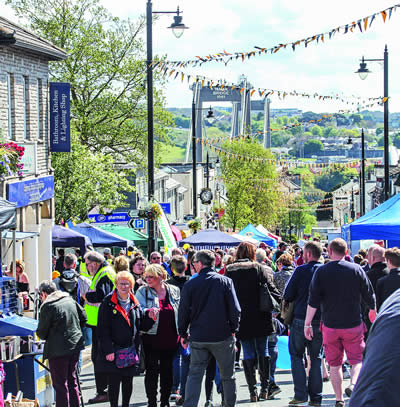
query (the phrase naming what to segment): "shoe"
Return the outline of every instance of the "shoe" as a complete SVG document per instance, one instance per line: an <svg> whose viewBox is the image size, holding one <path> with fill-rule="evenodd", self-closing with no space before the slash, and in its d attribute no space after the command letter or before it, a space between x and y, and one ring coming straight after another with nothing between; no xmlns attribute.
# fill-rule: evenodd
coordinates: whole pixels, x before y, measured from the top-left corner
<svg viewBox="0 0 400 407"><path fill-rule="evenodd" d="M175 400L179 397L179 393L177 392L175 393L171 393L170 397L170 401L174 401Z"/></svg>
<svg viewBox="0 0 400 407"><path fill-rule="evenodd" d="M336 401L335 406L336 407L345 407L345 402L343 401Z"/></svg>
<svg viewBox="0 0 400 407"><path fill-rule="evenodd" d="M88 400L88 404L104 403L109 401L109 398L107 394L97 394L96 396L91 399Z"/></svg>
<svg viewBox="0 0 400 407"><path fill-rule="evenodd" d="M175 405L178 406L183 406L184 402L184 397L181 396L175 399Z"/></svg>
<svg viewBox="0 0 400 407"><path fill-rule="evenodd" d="M318 400L313 400L309 401L308 405L311 406L320 406L322 405L322 401Z"/></svg>
<svg viewBox="0 0 400 407"><path fill-rule="evenodd" d="M252 394L250 394L250 402L257 402L259 400L257 392L256 392Z"/></svg>
<svg viewBox="0 0 400 407"><path fill-rule="evenodd" d="M258 397L259 400L268 400L268 392L266 391L261 390Z"/></svg>
<svg viewBox="0 0 400 407"><path fill-rule="evenodd" d="M271 383L268 390L268 400L270 400L274 398L274 396L282 392L281 388L275 383Z"/></svg>
<svg viewBox="0 0 400 407"><path fill-rule="evenodd" d="M346 396L350 398L354 389L354 385L352 384L350 384L345 390L345 392Z"/></svg>
<svg viewBox="0 0 400 407"><path fill-rule="evenodd" d="M204 406L205 407L213 407L213 402L211 400L207 400Z"/></svg>
<svg viewBox="0 0 400 407"><path fill-rule="evenodd" d="M295 398L293 398L293 399L289 401L288 405L290 406L295 405L303 404L308 402L308 400L304 400L302 401Z"/></svg>
<svg viewBox="0 0 400 407"><path fill-rule="evenodd" d="M237 371L241 370L240 362L235 362L235 365L234 366L236 371Z"/></svg>

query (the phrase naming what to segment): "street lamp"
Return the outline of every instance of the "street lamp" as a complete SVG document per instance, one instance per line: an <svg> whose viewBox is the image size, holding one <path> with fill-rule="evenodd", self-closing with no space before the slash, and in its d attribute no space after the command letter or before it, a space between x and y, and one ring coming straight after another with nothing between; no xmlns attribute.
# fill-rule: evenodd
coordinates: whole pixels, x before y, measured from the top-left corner
<svg viewBox="0 0 400 407"><path fill-rule="evenodd" d="M183 34L183 30L187 28L182 22L182 18L178 7L177 11L152 11L152 1L148 0L146 10L147 46L147 106L148 128L148 198L151 202L154 198L154 133L153 110L153 73L152 62L153 58L152 43L152 14L178 14L174 17L174 21L169 28L171 28L175 36L178 38ZM148 254L150 255L155 249L155 224L154 220L148 220Z"/></svg>
<svg viewBox="0 0 400 407"><path fill-rule="evenodd" d="M390 190L389 187L389 107L388 84L388 52L387 45L385 45L384 54L384 59L366 59L362 57L360 65L360 68L356 71L359 75L362 80L365 80L369 72L366 62L384 62L384 194L385 202L389 197Z"/></svg>
<svg viewBox="0 0 400 407"><path fill-rule="evenodd" d="M193 210L193 214L196 218L198 214L197 205L197 174L196 169L197 165L196 150L196 110L208 110L201 108L196 108L195 101L193 95L192 106L192 176ZM214 114L211 105L205 118L210 119L214 118Z"/></svg>

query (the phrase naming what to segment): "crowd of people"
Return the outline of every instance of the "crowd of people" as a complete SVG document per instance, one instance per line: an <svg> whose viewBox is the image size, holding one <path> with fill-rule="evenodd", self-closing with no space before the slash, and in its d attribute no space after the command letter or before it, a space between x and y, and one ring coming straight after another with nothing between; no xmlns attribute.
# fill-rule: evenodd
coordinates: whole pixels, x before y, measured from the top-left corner
<svg viewBox="0 0 400 407"><path fill-rule="evenodd" d="M82 349L90 343L95 376L96 394L88 403L109 402L112 407L118 407L119 393L122 388L122 407L128 407L132 396L133 377L143 373L148 407L156 407L158 398L162 407L168 407L172 401L178 406L195 407L199 404L202 380L205 373L206 407L215 405L213 394L214 382L224 407L234 407L237 398L235 372L243 370L249 393L249 402L273 399L281 390L275 378L278 335L288 335L294 394L288 405L321 406L324 381L330 380L336 396L335 407L345 406L344 394L350 397L349 406L390 406L381 399L385 380L371 380L378 363L376 355L382 351L376 338L383 334L374 327L379 323L387 328L387 320L398 307L392 299L400 285L400 249L386 249L377 244L351 258L345 241L338 238L325 245L316 240L307 242L303 247L280 242L276 251L262 243L258 247L246 241L235 248L196 251L193 247L172 250L171 254L151 253L148 262L141 252L131 248L114 258L108 248L102 254L90 249L85 255L59 252L53 280L41 282L39 289L42 302L39 318L38 336L45 340L44 358L48 358L58 406L80 406L77 373L80 369ZM262 293L267 292L273 307L267 311L259 305ZM350 385L343 390L343 374L350 365ZM393 345L391 339L385 338L386 343ZM383 363L387 368L391 362L387 360ZM369 335L367 350L364 342Z"/></svg>

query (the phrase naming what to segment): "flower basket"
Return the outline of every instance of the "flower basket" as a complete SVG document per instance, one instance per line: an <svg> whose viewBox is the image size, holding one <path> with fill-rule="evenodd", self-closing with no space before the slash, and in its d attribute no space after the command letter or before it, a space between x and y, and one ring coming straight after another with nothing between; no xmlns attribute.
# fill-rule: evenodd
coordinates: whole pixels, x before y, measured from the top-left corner
<svg viewBox="0 0 400 407"><path fill-rule="evenodd" d="M190 230L194 233L196 233L200 228L201 230L201 220L198 218L194 218L196 219L191 220L188 224Z"/></svg>
<svg viewBox="0 0 400 407"><path fill-rule="evenodd" d="M139 218L144 218L150 220L154 220L158 219L161 215L161 208L159 204L155 202L152 202L147 205L144 209L139 209L138 214Z"/></svg>
<svg viewBox="0 0 400 407"><path fill-rule="evenodd" d="M13 142L9 142L0 144L0 178L3 179L7 176L11 176L16 175L21 176L23 175L22 170L24 165L21 162L22 156L23 158L25 148Z"/></svg>

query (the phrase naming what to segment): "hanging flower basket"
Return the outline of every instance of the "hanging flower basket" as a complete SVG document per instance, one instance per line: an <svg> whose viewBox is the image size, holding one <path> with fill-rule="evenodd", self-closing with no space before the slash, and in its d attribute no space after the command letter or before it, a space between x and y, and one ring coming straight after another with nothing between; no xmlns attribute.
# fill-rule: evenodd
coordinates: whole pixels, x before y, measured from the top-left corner
<svg viewBox="0 0 400 407"><path fill-rule="evenodd" d="M22 157L23 157L25 148L22 146L20 146L13 142L9 142L0 144L0 178L3 179L8 176L16 175L21 176L23 175L22 170L24 165L21 161Z"/></svg>
<svg viewBox="0 0 400 407"><path fill-rule="evenodd" d="M147 206L143 209L139 209L138 215L140 218L144 218L150 220L154 220L158 219L161 215L161 209L159 204L155 202L149 202Z"/></svg>
<svg viewBox="0 0 400 407"><path fill-rule="evenodd" d="M191 220L188 224L190 230L194 233L196 233L200 228L201 230L201 220L198 218L194 218L196 219Z"/></svg>

